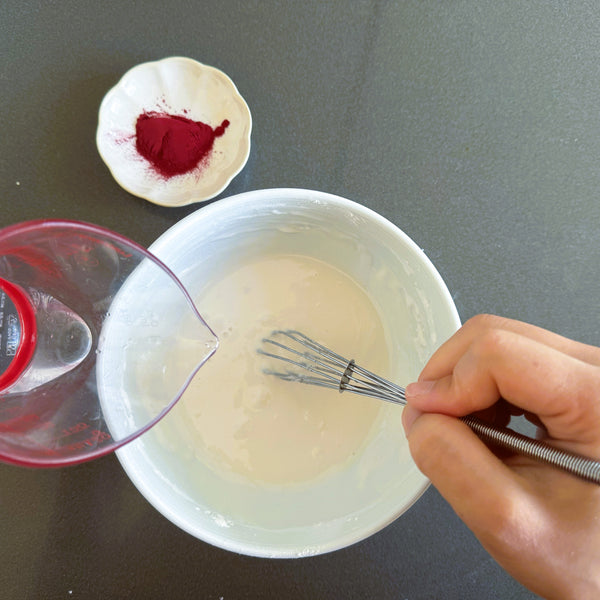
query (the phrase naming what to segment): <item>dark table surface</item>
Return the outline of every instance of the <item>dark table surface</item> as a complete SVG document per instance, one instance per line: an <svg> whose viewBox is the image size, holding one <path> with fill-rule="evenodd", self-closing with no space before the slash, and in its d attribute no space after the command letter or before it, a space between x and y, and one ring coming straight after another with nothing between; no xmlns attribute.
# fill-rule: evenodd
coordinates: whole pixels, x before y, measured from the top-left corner
<svg viewBox="0 0 600 600"><path fill-rule="evenodd" d="M133 65L173 55L187 56L222 69L233 79L253 114L252 151L247 165L220 197L249 190L273 187L300 187L332 192L369 206L395 223L424 248L448 284L463 320L478 312L492 312L529 321L585 342L600 345L600 13L596 2L467 0L435 1L219 1L120 2L3 0L0 9L1 92L0 131L1 226L41 217L81 219L111 228L145 245L200 205L172 209L155 206L120 189L102 162L94 146L98 107L105 93ZM523 599L535 597L511 578L488 556L434 488L387 529L349 548L326 555L296 560L269 560L240 556L209 546L178 529L153 509L131 484L114 455L75 467L45 471L0 465L0 598L189 598L221 599L265 598Z"/></svg>

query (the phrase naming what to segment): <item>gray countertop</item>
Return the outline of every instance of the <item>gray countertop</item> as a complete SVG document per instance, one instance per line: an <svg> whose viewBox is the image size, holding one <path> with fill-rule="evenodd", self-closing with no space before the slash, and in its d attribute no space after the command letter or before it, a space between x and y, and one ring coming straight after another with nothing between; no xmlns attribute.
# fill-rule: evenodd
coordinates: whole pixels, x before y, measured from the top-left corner
<svg viewBox="0 0 600 600"><path fill-rule="evenodd" d="M120 2L5 0L0 8L1 91L0 147L1 226L42 217L80 219L111 228L145 245L200 205L171 209L155 206L120 189L94 148L97 111L104 94L133 65L173 55L187 56L222 69L233 79L252 111L253 123L251 159L221 196L268 187L301 187L335 193L371 207L399 226L423 248L445 279L463 320L478 312L492 312L529 321L585 342L600 345L600 200L600 13L596 2L452 0L448 1L220 1ZM240 556L212 547L184 533L154 510L132 485L113 455L93 462L60 470L34 470L0 465L0 595L4 598L194 598L217 599L267 598L522 599L534 597L494 563L433 487L414 507L381 532L349 548L314 558L275 561Z"/></svg>

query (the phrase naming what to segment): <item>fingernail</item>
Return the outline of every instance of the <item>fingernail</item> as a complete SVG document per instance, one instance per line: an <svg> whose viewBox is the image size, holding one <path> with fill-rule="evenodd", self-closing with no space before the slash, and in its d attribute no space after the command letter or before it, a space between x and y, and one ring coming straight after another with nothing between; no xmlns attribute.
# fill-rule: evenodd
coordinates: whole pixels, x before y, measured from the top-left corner
<svg viewBox="0 0 600 600"><path fill-rule="evenodd" d="M435 381L421 381L417 382L411 383L406 387L406 396L414 398L414 397L426 395L430 393L435 385Z"/></svg>
<svg viewBox="0 0 600 600"><path fill-rule="evenodd" d="M406 435L408 435L414 423L423 413L410 405L406 405L403 409L402 416L402 424Z"/></svg>

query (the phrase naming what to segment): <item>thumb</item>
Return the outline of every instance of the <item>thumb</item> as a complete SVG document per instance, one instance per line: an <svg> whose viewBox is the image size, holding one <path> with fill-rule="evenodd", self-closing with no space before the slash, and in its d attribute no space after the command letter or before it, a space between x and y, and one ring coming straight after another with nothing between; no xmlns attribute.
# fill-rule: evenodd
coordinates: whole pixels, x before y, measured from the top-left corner
<svg viewBox="0 0 600 600"><path fill-rule="evenodd" d="M501 510L511 492L518 492L518 483L513 473L485 445L471 430L468 426L454 417L436 413L422 413L408 402L403 411L403 422L411 454L418 468L430 479L432 483L450 504L458 515L476 534L485 533L493 516L494 510Z"/></svg>

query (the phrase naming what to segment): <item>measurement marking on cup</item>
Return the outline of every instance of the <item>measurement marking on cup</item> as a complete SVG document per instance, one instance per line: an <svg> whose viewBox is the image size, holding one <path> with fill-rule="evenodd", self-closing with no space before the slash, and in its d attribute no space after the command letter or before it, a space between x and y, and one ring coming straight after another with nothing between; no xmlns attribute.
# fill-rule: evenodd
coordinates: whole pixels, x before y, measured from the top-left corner
<svg viewBox="0 0 600 600"><path fill-rule="evenodd" d="M78 433L87 429L91 426L86 423L81 422L69 427L62 430L59 434L58 439L62 438Z"/></svg>
<svg viewBox="0 0 600 600"><path fill-rule="evenodd" d="M110 434L97 430L92 430L90 437L84 440L60 447L62 451L67 451L78 450L82 449L86 447L95 447L111 439Z"/></svg>

